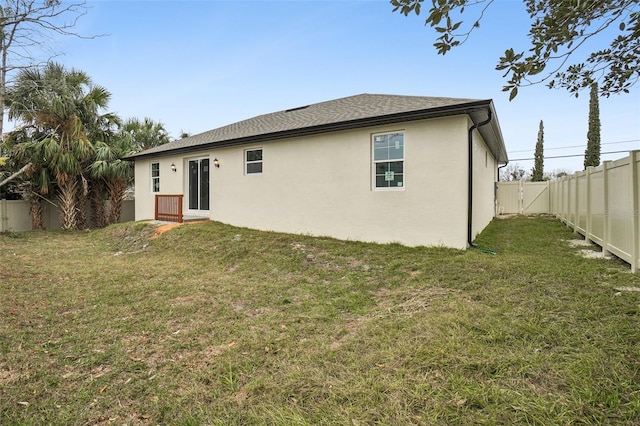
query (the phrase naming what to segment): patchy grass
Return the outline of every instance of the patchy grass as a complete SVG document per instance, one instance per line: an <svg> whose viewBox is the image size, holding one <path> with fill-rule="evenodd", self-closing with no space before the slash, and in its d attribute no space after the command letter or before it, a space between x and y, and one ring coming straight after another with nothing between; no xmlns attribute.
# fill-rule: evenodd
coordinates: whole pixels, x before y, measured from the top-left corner
<svg viewBox="0 0 640 426"><path fill-rule="evenodd" d="M615 261L584 259L567 242L575 236L553 218L516 218L494 221L477 240L478 245L498 251L494 256L480 252L370 244L254 231L212 223L181 226L152 239L155 229L144 223L129 223L87 233L34 232L0 236L0 424L279 424L286 425L445 424L637 424L640 414L640 292L617 292L615 288L640 286L640 277L629 274L628 266Z"/></svg>

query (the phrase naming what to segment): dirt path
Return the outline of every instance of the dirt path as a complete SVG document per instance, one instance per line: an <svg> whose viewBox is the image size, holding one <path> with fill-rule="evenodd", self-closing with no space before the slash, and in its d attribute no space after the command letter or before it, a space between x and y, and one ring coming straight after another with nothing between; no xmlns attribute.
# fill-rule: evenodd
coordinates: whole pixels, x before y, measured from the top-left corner
<svg viewBox="0 0 640 426"><path fill-rule="evenodd" d="M172 229L182 225L187 225L203 223L208 222L208 220L198 220L196 221L192 221L180 223L163 223L155 228L155 232L151 239L157 238L164 233Z"/></svg>

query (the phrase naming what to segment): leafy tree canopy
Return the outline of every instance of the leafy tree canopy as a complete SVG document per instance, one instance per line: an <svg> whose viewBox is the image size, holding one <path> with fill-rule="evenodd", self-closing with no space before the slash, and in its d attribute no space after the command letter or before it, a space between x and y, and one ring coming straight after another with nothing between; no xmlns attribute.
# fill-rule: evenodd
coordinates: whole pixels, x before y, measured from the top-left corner
<svg viewBox="0 0 640 426"><path fill-rule="evenodd" d="M578 91L598 81L601 95L608 96L614 93L626 92L640 79L640 0L522 0L532 21L528 36L531 43L529 50L517 52L514 48L507 48L495 68L505 72L503 76L507 81L502 91L510 92L510 101L517 96L519 88L545 82L549 88L561 87L578 97ZM468 39L472 32L479 28L481 20L496 0L430 0L431 5L425 22L439 34L434 45L439 54L445 54ZM583 58L576 58L587 41L594 42L594 37L608 29L614 29L616 34L609 44L600 47ZM394 10L407 16L412 13L420 14L424 0L390 0ZM464 21L460 17L465 13L474 15L471 19Z"/></svg>

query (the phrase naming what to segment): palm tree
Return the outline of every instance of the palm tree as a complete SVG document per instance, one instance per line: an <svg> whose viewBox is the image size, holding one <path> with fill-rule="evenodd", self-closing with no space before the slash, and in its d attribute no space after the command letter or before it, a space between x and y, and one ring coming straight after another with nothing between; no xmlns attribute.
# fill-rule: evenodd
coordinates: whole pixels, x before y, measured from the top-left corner
<svg viewBox="0 0 640 426"><path fill-rule="evenodd" d="M127 188L133 179L133 163L121 159L124 157L134 154L136 150L129 133L121 132L117 136L112 139L110 143L99 142L96 146L96 151L95 160L91 166L91 176L98 182L103 182L106 188L110 204L110 209L107 217L106 224L112 224L118 222L120 217L124 198Z"/></svg>
<svg viewBox="0 0 640 426"><path fill-rule="evenodd" d="M104 124L97 129L103 129L102 135L96 139L103 141L95 144L95 155L91 164L92 208L94 215L94 223L99 227L117 222L120 218L124 197L127 189L133 180L133 164L127 161L123 161L122 158L143 150L170 142L169 135L162 123L157 123L148 117L141 120L132 117L123 124L116 119ZM109 212L105 215L103 205L105 191L108 198L110 207ZM113 125L119 126L119 131L113 132ZM109 128L109 133L103 130Z"/></svg>
<svg viewBox="0 0 640 426"><path fill-rule="evenodd" d="M8 117L17 122L24 128L35 129L42 137L34 148L44 156L37 161L43 162L42 167L47 167L51 172L57 185L57 194L61 215L61 226L64 230L77 228L77 202L79 189L86 194L86 178L84 174L94 150L92 142L89 138L90 126L99 121L99 111L107 106L110 96L109 92L99 86L94 86L86 73L72 69L67 71L61 64L49 63L42 69L25 69L19 73L16 80L7 93Z"/></svg>
<svg viewBox="0 0 640 426"><path fill-rule="evenodd" d="M104 148L101 153L101 147L104 145L110 145L116 140L119 135L119 129L122 125L120 118L114 114L109 113L94 117L87 117L87 127L89 131L89 137L94 146L94 154L88 161L85 168L90 171L86 184L88 192L88 197L81 197L80 199L89 201L91 205L92 219L93 225L100 228L108 224L108 214L105 214L105 201L107 197L107 187L105 179L101 176L96 174L93 169L93 164L99 161L99 157L104 158ZM86 206L83 211L87 211Z"/></svg>
<svg viewBox="0 0 640 426"><path fill-rule="evenodd" d="M157 123L150 118L145 118L141 121L137 118L130 118L124 123L123 131L130 135L135 146L136 152L141 151L170 142L169 134L162 123Z"/></svg>
<svg viewBox="0 0 640 426"><path fill-rule="evenodd" d="M53 190L54 185L52 181L51 175L43 160L45 155L41 149L41 145L37 143L38 135L30 134L25 128L8 134L6 140L11 153L10 158L16 169L26 168L26 176L17 176L16 187L23 197L30 202L30 213L32 221L32 229L36 230L40 230L44 229L43 213L43 207L42 203L49 195Z"/></svg>

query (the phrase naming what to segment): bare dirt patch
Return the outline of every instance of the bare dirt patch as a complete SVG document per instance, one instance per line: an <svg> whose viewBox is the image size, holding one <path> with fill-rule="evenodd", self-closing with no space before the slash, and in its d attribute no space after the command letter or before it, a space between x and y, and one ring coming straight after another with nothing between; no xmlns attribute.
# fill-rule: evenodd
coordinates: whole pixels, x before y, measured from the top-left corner
<svg viewBox="0 0 640 426"><path fill-rule="evenodd" d="M515 217L519 215L520 214L514 213L508 213L506 214L500 214L495 217L498 219L507 219Z"/></svg>
<svg viewBox="0 0 640 426"><path fill-rule="evenodd" d="M595 245L589 241L584 239L576 239L572 240L568 240L568 244L572 247L595 247Z"/></svg>
<svg viewBox="0 0 640 426"><path fill-rule="evenodd" d="M157 238L164 233L179 226L184 225L199 224L208 222L208 220L197 220L179 223L175 222L152 222L152 224L156 224L154 227L155 234L149 238L153 239Z"/></svg>
<svg viewBox="0 0 640 426"><path fill-rule="evenodd" d="M585 258L592 259L611 259L612 257L604 254L600 247L592 243L591 241L583 239L576 239L572 240L567 241L570 246L574 248L583 247L587 247L577 251L578 254Z"/></svg>
<svg viewBox="0 0 640 426"><path fill-rule="evenodd" d="M180 223L166 223L168 224L163 224L156 227L155 227L154 231L154 235L151 236L150 239L154 239L157 238L164 233L181 225L183 225Z"/></svg>
<svg viewBox="0 0 640 426"><path fill-rule="evenodd" d="M0 370L0 384L4 386L18 381L21 377L20 373L18 371L12 370L6 370L2 369L4 370Z"/></svg>
<svg viewBox="0 0 640 426"><path fill-rule="evenodd" d="M583 250L579 250L580 255L581 255L586 258L593 259L610 259L613 257L609 256L605 256L605 254L601 251L585 249L581 249Z"/></svg>

